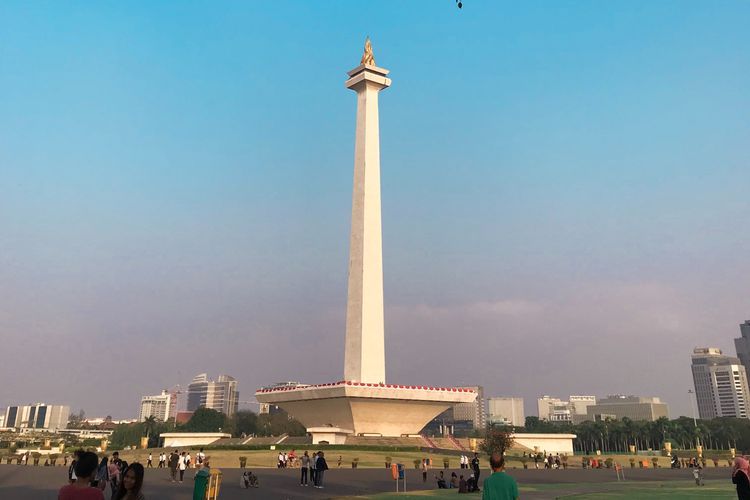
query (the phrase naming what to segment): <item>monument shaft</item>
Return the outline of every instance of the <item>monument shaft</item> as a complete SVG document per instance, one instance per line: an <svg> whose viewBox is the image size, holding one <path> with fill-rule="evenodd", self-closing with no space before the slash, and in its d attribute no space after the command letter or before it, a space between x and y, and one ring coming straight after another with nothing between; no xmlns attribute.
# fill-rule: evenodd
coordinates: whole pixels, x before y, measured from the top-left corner
<svg viewBox="0 0 750 500"><path fill-rule="evenodd" d="M346 87L357 92L357 112L351 230L345 351L344 380L371 383L385 383L384 329L380 176L378 92L389 86L388 71L370 64L363 64L350 72Z"/></svg>

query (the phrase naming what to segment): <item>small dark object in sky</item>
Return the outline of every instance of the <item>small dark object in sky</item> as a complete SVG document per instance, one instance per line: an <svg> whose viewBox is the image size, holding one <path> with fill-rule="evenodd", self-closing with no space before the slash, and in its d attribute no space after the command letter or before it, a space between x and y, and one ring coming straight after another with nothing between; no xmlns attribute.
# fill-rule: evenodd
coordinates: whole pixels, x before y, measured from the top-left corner
<svg viewBox="0 0 750 500"><path fill-rule="evenodd" d="M462 7L462 2L458 0L456 0L457 5L460 10Z"/></svg>

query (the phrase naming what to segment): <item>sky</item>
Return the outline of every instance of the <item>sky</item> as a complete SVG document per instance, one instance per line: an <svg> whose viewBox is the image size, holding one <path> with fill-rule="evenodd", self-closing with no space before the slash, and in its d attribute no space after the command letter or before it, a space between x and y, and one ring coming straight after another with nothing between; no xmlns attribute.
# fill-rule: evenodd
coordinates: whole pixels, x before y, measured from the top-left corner
<svg viewBox="0 0 750 500"><path fill-rule="evenodd" d="M0 405L46 401L84 409L89 416L137 417L141 396L190 381L199 372L236 376L243 401L252 401L255 388L286 379L318 384L342 379L356 99L344 86L347 71L358 65L366 35L371 37L377 64L391 70L392 86L380 94L380 114L387 378L395 384L483 385L486 396L522 396L531 415L538 396L630 394L659 396L670 405L671 416L690 415L690 355L695 346L717 346L733 356L740 323L750 318L750 35L748 2L642 1L503 2L435 0L362 2L1 2L0 15Z"/></svg>

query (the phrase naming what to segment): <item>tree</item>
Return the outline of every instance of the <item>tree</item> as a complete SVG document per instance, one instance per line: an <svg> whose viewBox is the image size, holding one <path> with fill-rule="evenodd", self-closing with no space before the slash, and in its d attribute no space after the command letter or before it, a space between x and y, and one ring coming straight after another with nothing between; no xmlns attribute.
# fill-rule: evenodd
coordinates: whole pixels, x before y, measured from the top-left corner
<svg viewBox="0 0 750 500"><path fill-rule="evenodd" d="M82 425L85 418L85 412L82 408L76 413L70 414L68 421L68 428L78 428Z"/></svg>
<svg viewBox="0 0 750 500"><path fill-rule="evenodd" d="M143 422L143 428L145 437L149 438L154 432L157 426L157 422L156 417L152 415L153 416L146 417Z"/></svg>
<svg viewBox="0 0 750 500"><path fill-rule="evenodd" d="M284 434L291 436L306 436L306 428L300 422L293 418L290 418L286 411L274 414L262 414L257 417L257 434L263 436L276 436Z"/></svg>
<svg viewBox="0 0 750 500"><path fill-rule="evenodd" d="M488 455L491 455L496 452L502 456L512 445L514 441L512 437L509 433L491 426L486 431L484 439L479 448Z"/></svg>
<svg viewBox="0 0 750 500"><path fill-rule="evenodd" d="M251 411L238 411L233 418L233 435L238 436L243 435L253 435L258 433L258 415Z"/></svg>
<svg viewBox="0 0 750 500"><path fill-rule="evenodd" d="M186 424L180 428L181 431L190 432L217 432L228 428L228 419L224 413L211 409L202 407L197 409Z"/></svg>

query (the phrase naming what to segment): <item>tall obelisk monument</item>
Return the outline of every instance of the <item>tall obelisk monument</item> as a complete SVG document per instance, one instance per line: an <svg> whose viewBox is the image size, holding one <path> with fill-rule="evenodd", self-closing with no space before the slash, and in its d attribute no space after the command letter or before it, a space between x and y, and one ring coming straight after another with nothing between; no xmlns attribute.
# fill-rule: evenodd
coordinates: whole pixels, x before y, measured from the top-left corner
<svg viewBox="0 0 750 500"><path fill-rule="evenodd" d="M349 78L344 85L357 93L357 111L351 231L345 349L345 380L369 383L385 383L385 364L384 331L380 175L378 92L391 85L391 81L386 76L390 71L376 66L370 41L368 37L360 66L348 72Z"/></svg>

